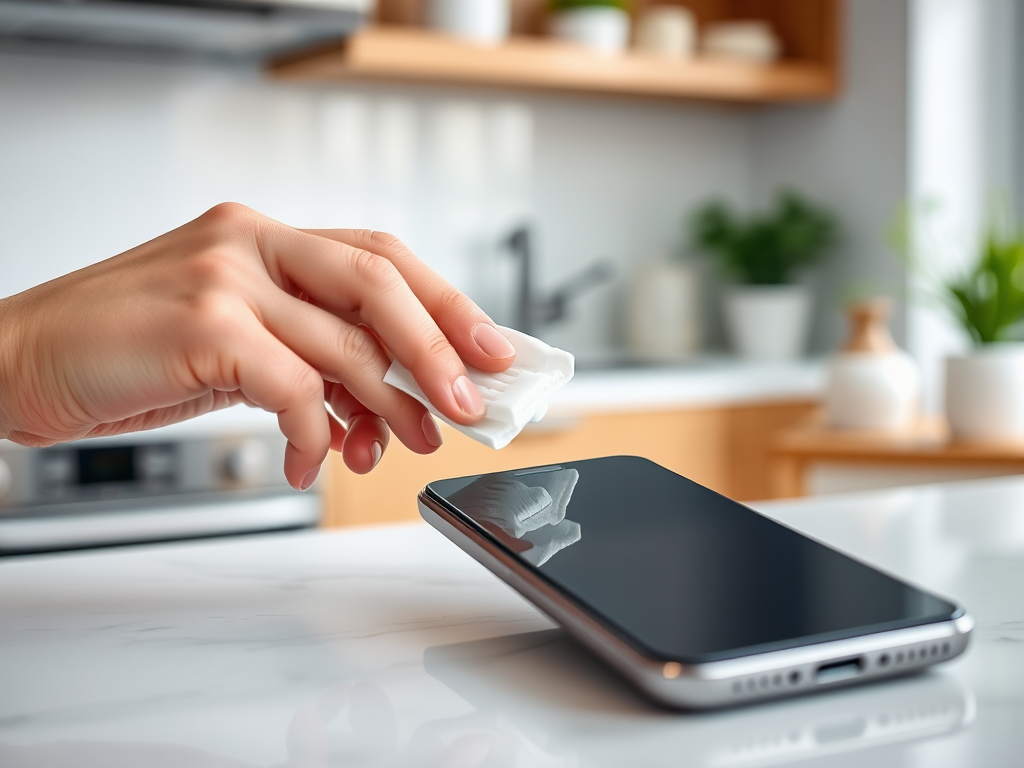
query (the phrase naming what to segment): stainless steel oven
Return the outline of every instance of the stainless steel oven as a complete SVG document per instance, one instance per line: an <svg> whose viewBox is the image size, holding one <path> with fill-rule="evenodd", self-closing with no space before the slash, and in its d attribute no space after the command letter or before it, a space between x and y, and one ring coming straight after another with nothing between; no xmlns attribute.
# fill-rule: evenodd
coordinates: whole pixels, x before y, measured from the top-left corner
<svg viewBox="0 0 1024 768"><path fill-rule="evenodd" d="M288 487L282 468L285 442L272 415L240 406L179 425L123 436L88 439L46 448L30 449L0 440L0 553L21 553L315 526L321 517L321 500L315 490L299 493Z"/></svg>

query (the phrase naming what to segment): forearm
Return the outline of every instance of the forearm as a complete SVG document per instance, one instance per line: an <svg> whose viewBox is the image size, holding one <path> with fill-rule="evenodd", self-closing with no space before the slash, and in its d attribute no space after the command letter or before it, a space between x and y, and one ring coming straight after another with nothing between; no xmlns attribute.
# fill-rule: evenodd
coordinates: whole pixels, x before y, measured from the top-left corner
<svg viewBox="0 0 1024 768"><path fill-rule="evenodd" d="M7 439L14 427L14 420L13 408L17 350L18 346L16 324L14 315L13 298L0 299L0 439Z"/></svg>

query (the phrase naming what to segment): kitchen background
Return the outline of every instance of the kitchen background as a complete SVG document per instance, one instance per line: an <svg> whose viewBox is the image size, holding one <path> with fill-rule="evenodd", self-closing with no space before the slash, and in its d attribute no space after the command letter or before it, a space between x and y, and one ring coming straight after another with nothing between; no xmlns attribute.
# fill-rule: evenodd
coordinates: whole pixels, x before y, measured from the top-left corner
<svg viewBox="0 0 1024 768"><path fill-rule="evenodd" d="M271 82L255 68L23 50L1 54L0 69L0 270L5 295L132 247L195 216L219 201L236 200L292 225L369 227L394 232L447 278L501 316L503 297L491 295L493 269L510 268L497 243L522 219L536 224L540 285L551 289L600 256L616 261L619 280L582 297L564 323L544 330L544 337L586 356L588 351L621 345L622 280L644 259L684 248L684 214L710 196L723 196L743 207L765 205L782 185L799 189L840 213L847 233L841 251L814 275L820 305L811 348L820 354L836 346L843 333L839 296L850 281L869 280L901 289L901 271L882 241L882 233L907 193L907 7L891 0L857 0L846 4L844 88L834 103L751 108L671 101L384 85L310 85ZM724 347L717 303L708 299L704 307L710 347ZM904 339L901 319L896 319L896 338Z"/></svg>
<svg viewBox="0 0 1024 768"><path fill-rule="evenodd" d="M1024 158L1018 137L1024 122L1023 14L1012 0L850 0L840 3L841 82L834 98L807 103L740 106L712 102L379 82L315 84L271 79L257 65L7 42L0 45L0 296L11 294L149 240L225 200L238 201L294 226L375 228L396 233L426 261L505 324L514 320L515 265L503 242L514 227L528 222L535 237L539 288L549 292L601 258L615 263L615 278L574 299L564 320L539 329L538 335L575 353L583 368L615 360L626 343L624 316L629 279L648 261L666 254L694 260L707 288L700 297L705 352L726 353L716 270L687 244L684 219L697 204L719 196L743 210L764 208L786 187L837 213L844 234L835 254L803 276L815 298L809 354L821 360L847 335L842 303L852 292L885 293L897 299L890 329L921 367L925 412L940 409L943 357L965 346L964 336L935 306L907 301L915 291L884 237L902 203L930 199L941 202L935 230L949 248L928 256L953 266L967 262L996 193L1023 212ZM726 421L710 430L682 426L679 439L702 449L695 436L730 434L729 445L745 440L747 422ZM715 472L696 478L742 496L721 477L740 463L728 445ZM623 434L646 434L635 420L620 424Z"/></svg>

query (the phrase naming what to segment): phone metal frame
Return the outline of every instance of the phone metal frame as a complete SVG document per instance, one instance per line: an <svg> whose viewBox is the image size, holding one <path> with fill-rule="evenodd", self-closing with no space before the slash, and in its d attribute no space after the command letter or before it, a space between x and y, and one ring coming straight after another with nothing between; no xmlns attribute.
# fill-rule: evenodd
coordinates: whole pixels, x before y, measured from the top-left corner
<svg viewBox="0 0 1024 768"><path fill-rule="evenodd" d="M458 513L435 498L424 488L418 495L418 508L424 520L542 610L568 633L656 701L672 707L697 710L721 708L848 686L918 672L936 663L952 659L966 651L975 621L960 605L953 619L730 659L691 664L648 656L623 639L617 632L548 581L538 576L530 567L476 529ZM859 672L851 677L830 679L819 674L822 666L859 662Z"/></svg>

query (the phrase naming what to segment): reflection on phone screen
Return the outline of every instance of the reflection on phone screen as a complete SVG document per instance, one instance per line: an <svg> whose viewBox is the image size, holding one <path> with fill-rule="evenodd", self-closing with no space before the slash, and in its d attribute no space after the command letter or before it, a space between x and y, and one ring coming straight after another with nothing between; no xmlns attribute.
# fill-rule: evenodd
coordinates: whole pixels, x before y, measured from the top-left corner
<svg viewBox="0 0 1024 768"><path fill-rule="evenodd" d="M581 525L566 518L566 512L579 479L579 472L575 469L554 468L548 471L518 475L502 474L482 476L451 495L449 501L533 565L540 566L552 558L555 554L580 540L582 535Z"/></svg>

